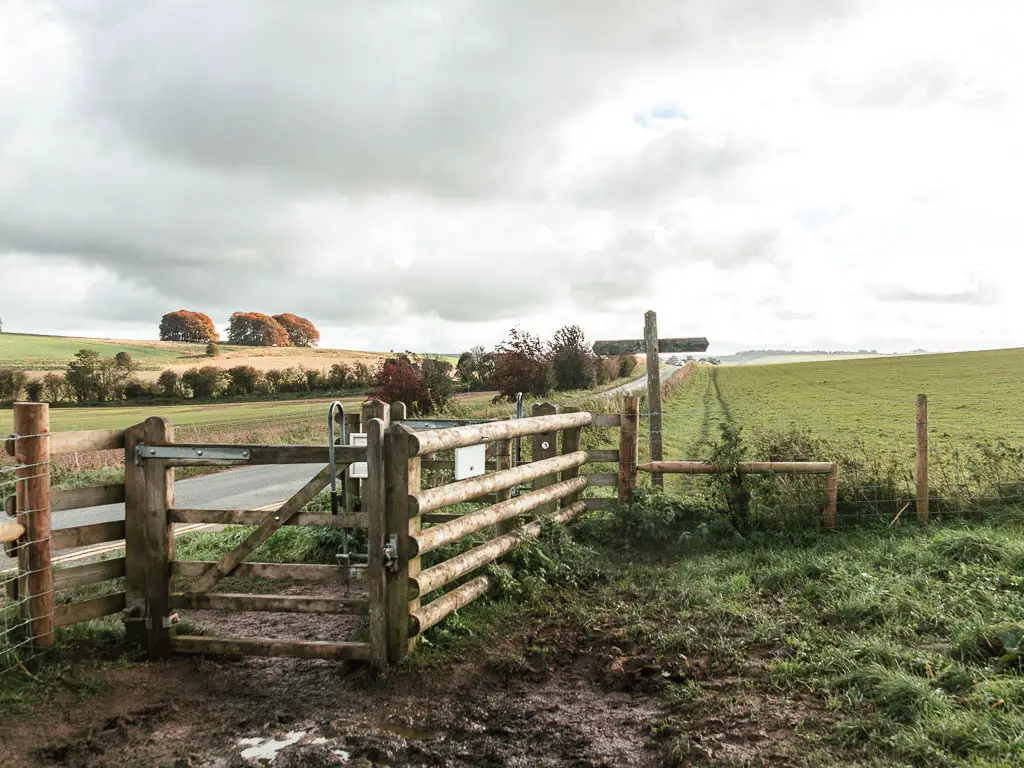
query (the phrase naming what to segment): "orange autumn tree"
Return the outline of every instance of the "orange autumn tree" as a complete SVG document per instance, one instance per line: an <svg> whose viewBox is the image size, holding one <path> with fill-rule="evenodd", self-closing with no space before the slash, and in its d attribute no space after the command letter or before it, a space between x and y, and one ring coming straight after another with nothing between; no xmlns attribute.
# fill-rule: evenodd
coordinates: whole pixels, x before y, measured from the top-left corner
<svg viewBox="0 0 1024 768"><path fill-rule="evenodd" d="M316 346L320 339L319 331L309 319L290 313L276 314L272 317L286 330L291 346L308 347Z"/></svg>
<svg viewBox="0 0 1024 768"><path fill-rule="evenodd" d="M219 336L210 317L205 314L182 309L177 311L168 313L162 317L159 328L159 338L163 341L173 341L199 343L214 343L219 341Z"/></svg>
<svg viewBox="0 0 1024 768"><path fill-rule="evenodd" d="M228 333L228 343L247 346L290 346L289 334L282 325L272 317L262 313L254 312L236 312L231 316Z"/></svg>

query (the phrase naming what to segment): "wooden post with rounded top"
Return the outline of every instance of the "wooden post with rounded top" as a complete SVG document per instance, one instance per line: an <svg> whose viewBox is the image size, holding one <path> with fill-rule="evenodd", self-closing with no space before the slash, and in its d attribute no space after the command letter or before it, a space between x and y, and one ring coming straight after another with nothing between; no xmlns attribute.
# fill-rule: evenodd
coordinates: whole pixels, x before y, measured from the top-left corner
<svg viewBox="0 0 1024 768"><path fill-rule="evenodd" d="M32 638L35 645L48 646L54 644L53 607L53 586L51 566L50 445L48 403L14 403L15 460L19 465L16 471L16 518L25 530L22 543L18 548L18 561L20 576L19 595L25 599L25 616L30 622Z"/></svg>

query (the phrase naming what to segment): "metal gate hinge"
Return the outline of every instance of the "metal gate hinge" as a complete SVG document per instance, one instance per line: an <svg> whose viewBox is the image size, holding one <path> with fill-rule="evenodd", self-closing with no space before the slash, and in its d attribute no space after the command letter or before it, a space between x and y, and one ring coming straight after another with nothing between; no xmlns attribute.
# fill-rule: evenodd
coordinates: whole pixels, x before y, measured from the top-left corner
<svg viewBox="0 0 1024 768"><path fill-rule="evenodd" d="M399 564L398 551L398 538L397 534L390 534L388 543L383 546L383 565L388 571L397 572Z"/></svg>

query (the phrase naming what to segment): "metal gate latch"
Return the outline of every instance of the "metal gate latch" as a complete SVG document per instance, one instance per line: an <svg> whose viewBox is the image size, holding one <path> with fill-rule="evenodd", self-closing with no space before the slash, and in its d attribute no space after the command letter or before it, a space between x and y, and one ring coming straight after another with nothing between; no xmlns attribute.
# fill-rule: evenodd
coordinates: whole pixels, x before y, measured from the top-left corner
<svg viewBox="0 0 1024 768"><path fill-rule="evenodd" d="M397 572L398 568L398 556L397 552L398 546L398 539L397 534L391 534L388 541L383 548L383 565L388 571Z"/></svg>

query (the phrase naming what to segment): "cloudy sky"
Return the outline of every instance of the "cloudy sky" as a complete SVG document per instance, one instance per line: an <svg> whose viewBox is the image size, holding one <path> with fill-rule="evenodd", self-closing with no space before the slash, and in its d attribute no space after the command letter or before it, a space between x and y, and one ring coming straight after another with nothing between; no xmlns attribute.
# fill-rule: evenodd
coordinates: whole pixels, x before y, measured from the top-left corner
<svg viewBox="0 0 1024 768"><path fill-rule="evenodd" d="M221 325L233 310L292 311L315 320L328 347L453 351L500 340L514 323L540 334L576 321L595 339L639 336L644 309L658 310L661 335L708 335L716 352L762 346L796 348L959 349L1021 345L1020 185L1024 182L1024 6L1017 0L637 0L390 2L209 0L190 2L0 0L0 314L8 331L153 338L160 314L181 307L205 311Z"/></svg>

